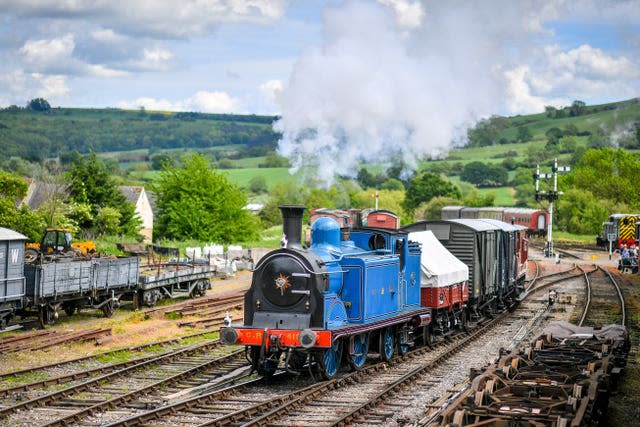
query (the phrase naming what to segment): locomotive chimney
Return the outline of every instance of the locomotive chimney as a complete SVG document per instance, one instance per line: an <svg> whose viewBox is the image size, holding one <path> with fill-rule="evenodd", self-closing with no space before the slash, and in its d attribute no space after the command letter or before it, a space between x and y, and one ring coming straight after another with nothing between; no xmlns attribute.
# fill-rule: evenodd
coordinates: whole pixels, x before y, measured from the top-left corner
<svg viewBox="0 0 640 427"><path fill-rule="evenodd" d="M294 205L283 205L279 207L282 213L283 225L283 247L301 249L302 218L304 210L304 206Z"/></svg>

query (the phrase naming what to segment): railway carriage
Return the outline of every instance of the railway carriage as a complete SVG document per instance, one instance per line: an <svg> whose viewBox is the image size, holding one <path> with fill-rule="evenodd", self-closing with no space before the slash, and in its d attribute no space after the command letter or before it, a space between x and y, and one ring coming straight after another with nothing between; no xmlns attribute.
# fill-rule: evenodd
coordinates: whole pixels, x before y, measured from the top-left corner
<svg viewBox="0 0 640 427"><path fill-rule="evenodd" d="M25 292L25 279L23 271L26 236L9 229L0 227L0 329L4 329L11 317L22 308L23 300Z"/></svg>
<svg viewBox="0 0 640 427"><path fill-rule="evenodd" d="M474 219L457 219L445 221L424 221L406 226L400 229L409 232L431 230L445 248L461 261L469 267L469 297L468 308L469 320L476 320L496 312L499 308L500 284L498 271L499 255L500 257L498 235L501 229L495 225L482 220Z"/></svg>
<svg viewBox="0 0 640 427"><path fill-rule="evenodd" d="M529 208L507 207L495 207L473 208L461 206L444 206L441 211L441 220L458 219L493 219L500 220L504 222L525 227L529 236L533 235L542 236L547 232L548 216L548 211Z"/></svg>
<svg viewBox="0 0 640 427"><path fill-rule="evenodd" d="M528 243L526 239L526 228L521 226L509 224L502 221L490 219L484 219L480 220L496 226L499 230L496 233L498 245L498 267L499 287L500 291L498 295L499 300L504 306L509 307L514 305L520 292L524 291L524 284L526 272L526 260L528 256Z"/></svg>
<svg viewBox="0 0 640 427"><path fill-rule="evenodd" d="M343 352L352 368L358 369L363 366L370 351L377 353L382 360L391 359L396 351L402 353L407 351L416 338L426 339L432 310L420 305L420 245L409 240L406 232L377 228L352 229L347 240L342 235L339 225L332 218L319 218L311 227L311 246L307 249L302 248L300 241L303 208L299 206L282 206L284 239L285 246L264 256L255 268L251 288L245 295L244 324L223 328L220 335L225 343L245 345L253 367L263 375L272 375L283 357L286 369L296 371L315 363L325 378L336 376Z"/></svg>

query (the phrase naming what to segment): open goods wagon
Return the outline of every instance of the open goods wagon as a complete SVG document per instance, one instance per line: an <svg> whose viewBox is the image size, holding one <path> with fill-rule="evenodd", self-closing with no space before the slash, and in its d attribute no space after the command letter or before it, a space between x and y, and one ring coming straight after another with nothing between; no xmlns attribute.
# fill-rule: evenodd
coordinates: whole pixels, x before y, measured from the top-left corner
<svg viewBox="0 0 640 427"><path fill-rule="evenodd" d="M59 308L63 308L68 315L72 315L77 309L88 307L102 310L105 316L110 317L119 303L120 298L137 287L139 274L139 257L109 258L105 257L88 260L62 260L55 262L24 264L24 275L26 280L25 299L25 307L37 310L41 325L52 323L57 319Z"/></svg>

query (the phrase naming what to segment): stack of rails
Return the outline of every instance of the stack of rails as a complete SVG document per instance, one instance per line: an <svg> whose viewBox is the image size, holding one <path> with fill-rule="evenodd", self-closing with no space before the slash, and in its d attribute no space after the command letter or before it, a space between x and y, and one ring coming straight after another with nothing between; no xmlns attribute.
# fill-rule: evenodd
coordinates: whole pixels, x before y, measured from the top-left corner
<svg viewBox="0 0 640 427"><path fill-rule="evenodd" d="M607 410L609 394L614 387L626 362L630 346L629 338L625 327L621 325L611 325L598 329L580 327L564 322L552 322L523 352L517 351L502 356L497 363L471 373L471 386L463 393L443 412L437 426L452 423L458 426L503 425L536 426L544 425L557 426L574 426L587 425L603 417Z"/></svg>

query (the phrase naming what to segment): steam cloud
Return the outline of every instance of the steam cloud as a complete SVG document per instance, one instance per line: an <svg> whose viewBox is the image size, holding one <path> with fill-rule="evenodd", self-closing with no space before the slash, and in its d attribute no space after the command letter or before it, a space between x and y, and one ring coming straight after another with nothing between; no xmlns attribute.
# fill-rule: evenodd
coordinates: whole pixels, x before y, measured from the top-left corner
<svg viewBox="0 0 640 427"><path fill-rule="evenodd" d="M289 158L296 169L308 170L326 184L330 184L335 174L356 176L359 162L385 162L400 158L411 168L420 157L444 152L455 141L465 137L467 127L482 117L501 112L505 105L513 105L514 76L523 76L513 72L529 55L535 35L544 36L543 20L557 18L558 8L552 3L499 0L490 2L442 1L424 2L420 24L404 25L392 8L379 3L354 0L324 11L324 45L309 47L303 52L294 66L290 79L278 96L282 117L273 127L284 135L279 143L279 153ZM531 97L525 97L528 106L533 105ZM397 5L400 1L379 0Z"/></svg>

